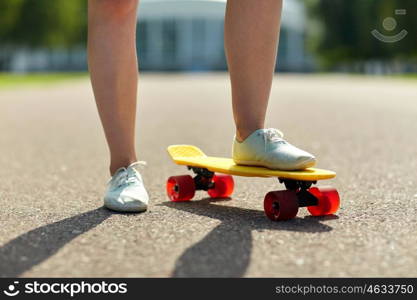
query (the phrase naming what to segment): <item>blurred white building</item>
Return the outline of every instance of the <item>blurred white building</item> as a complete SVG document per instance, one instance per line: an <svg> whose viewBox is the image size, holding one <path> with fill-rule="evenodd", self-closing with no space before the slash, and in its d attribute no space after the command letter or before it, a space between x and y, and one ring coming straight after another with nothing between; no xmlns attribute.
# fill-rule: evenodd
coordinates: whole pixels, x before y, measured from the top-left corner
<svg viewBox="0 0 417 300"><path fill-rule="evenodd" d="M140 68L146 70L221 70L226 69L226 65L223 46L223 28L226 0L141 0L138 19L139 24L137 41L140 57ZM279 51L279 69L287 71L303 71L309 67L305 51L305 33L306 15L304 3L298 0L285 0L282 15L282 22Z"/></svg>
<svg viewBox="0 0 417 300"><path fill-rule="evenodd" d="M140 0L138 19L137 42L141 70L182 71L225 70L226 66L223 44L223 29L226 0ZM309 59L305 51L305 38L306 16L303 0L284 0L279 50L279 58L278 69L285 71L305 71L310 69ZM79 46L71 49L30 49L24 48L16 50L6 69L17 72L40 71L67 71L86 70L86 48Z"/></svg>

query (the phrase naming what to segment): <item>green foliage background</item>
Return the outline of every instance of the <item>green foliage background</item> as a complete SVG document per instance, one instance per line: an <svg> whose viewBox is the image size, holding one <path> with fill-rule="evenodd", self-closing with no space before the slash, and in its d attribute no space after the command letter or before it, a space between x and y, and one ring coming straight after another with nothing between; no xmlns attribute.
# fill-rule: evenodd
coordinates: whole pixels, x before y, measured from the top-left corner
<svg viewBox="0 0 417 300"><path fill-rule="evenodd" d="M314 33L318 29L310 30L313 39L312 50L321 60L325 68L331 68L340 64L371 60L380 60L384 61L391 60L416 61L417 57L417 0L306 0L310 15L319 26L320 34ZM404 29L408 31L408 35L402 40L395 43L384 43L373 37L370 33L375 28L381 33L387 35L393 35ZM397 28L391 32L385 30L381 24L386 17L393 17L397 22ZM407 15L395 15L395 9L406 9Z"/></svg>
<svg viewBox="0 0 417 300"><path fill-rule="evenodd" d="M309 27L307 31L310 49L320 61L325 69L333 69L342 64L349 64L371 60L391 61L396 60L417 62L417 0L302 0L307 6L309 14ZM3 58L17 47L68 47L85 44L87 28L87 0L0 0L0 66ZM370 33L374 29L379 30L382 34L391 35L397 33L402 29L407 29L408 35L402 40L393 44L384 43L374 38ZM389 16L393 17L397 20L398 26L393 32L387 32L382 25L382 21ZM394 13L395 9L407 9L407 15L397 17Z"/></svg>
<svg viewBox="0 0 417 300"><path fill-rule="evenodd" d="M36 47L40 46L44 47L69 46L76 44L85 43L87 20L87 0L2 0L0 3L0 47L5 46L25 46Z"/></svg>

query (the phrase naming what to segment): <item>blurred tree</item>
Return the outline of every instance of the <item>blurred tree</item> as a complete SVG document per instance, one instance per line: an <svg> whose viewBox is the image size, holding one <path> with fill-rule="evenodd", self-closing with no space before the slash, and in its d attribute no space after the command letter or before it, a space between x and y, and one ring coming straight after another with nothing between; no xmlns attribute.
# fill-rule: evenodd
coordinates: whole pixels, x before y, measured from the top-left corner
<svg viewBox="0 0 417 300"><path fill-rule="evenodd" d="M13 1L0 1L0 41L4 41L16 25L18 20L21 8L24 0L17 0Z"/></svg>
<svg viewBox="0 0 417 300"><path fill-rule="evenodd" d="M83 43L85 42L86 28L86 0L10 0L8 1L0 1L0 47L5 45L12 46L48 47L61 46L66 46Z"/></svg>
<svg viewBox="0 0 417 300"><path fill-rule="evenodd" d="M325 68L332 68L348 63L366 61L371 59L384 60L402 59L409 60L417 60L417 1L411 0L307 0L309 10L312 15L321 26L321 32L314 44L315 51L320 58ZM380 33L391 36L404 29L408 31L408 35L403 39L395 43L385 43L373 37L370 32L376 28ZM395 30L390 31L383 27L383 20L388 17L393 17L397 23ZM406 9L406 15L395 15L395 9Z"/></svg>

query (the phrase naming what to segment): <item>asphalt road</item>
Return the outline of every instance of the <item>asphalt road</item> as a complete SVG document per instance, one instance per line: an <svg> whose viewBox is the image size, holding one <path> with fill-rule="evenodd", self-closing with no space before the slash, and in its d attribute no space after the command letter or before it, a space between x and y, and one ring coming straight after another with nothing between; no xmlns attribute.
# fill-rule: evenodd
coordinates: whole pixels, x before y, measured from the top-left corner
<svg viewBox="0 0 417 300"><path fill-rule="evenodd" d="M236 190L231 200L212 202L200 191L193 202L173 204L168 202L164 189L166 179L172 175L188 174L185 167L173 165L166 152L166 146L176 143L198 144L208 155L229 156L233 134L229 87L226 74L170 75L147 74L141 76L138 124L138 150L140 159L149 162L143 174L152 198L148 212L140 214L116 214L102 208L102 196L107 178L108 153L87 79L36 87L11 88L0 91L0 276L51 277L117 276L164 277L200 276L229 277L390 276L417 276L417 86L415 80L333 76L279 76L274 83L268 117L268 126L282 129L289 141L316 154L319 161L318 166L337 171L337 178L323 183L339 188L343 206L335 216L313 218L303 208L296 219L286 222L271 222L263 216L263 197L269 190L283 189L275 179L236 178Z"/></svg>

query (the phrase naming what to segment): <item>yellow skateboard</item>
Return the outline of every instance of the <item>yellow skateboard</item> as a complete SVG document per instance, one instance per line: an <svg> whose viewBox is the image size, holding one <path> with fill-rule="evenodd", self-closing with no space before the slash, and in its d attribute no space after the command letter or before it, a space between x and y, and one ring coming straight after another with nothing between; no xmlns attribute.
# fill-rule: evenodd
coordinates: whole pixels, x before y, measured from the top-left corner
<svg viewBox="0 0 417 300"><path fill-rule="evenodd" d="M336 173L332 171L314 168L297 171L290 171L274 170L262 167L236 165L231 158L212 157L207 155L196 146L188 145L170 145L167 150L173 160L177 164L186 166L195 173L195 177L188 175L169 177L166 185L168 197L175 202L192 200L196 190L205 190L213 198L227 198L233 193L234 183L232 175L250 177L275 177L286 186L286 190L268 192L264 200L264 211L268 218L275 221L292 219L297 215L299 207L306 207L313 216L321 216L335 213L339 207L340 200L336 189L328 187L310 187L320 180L335 178Z"/></svg>

